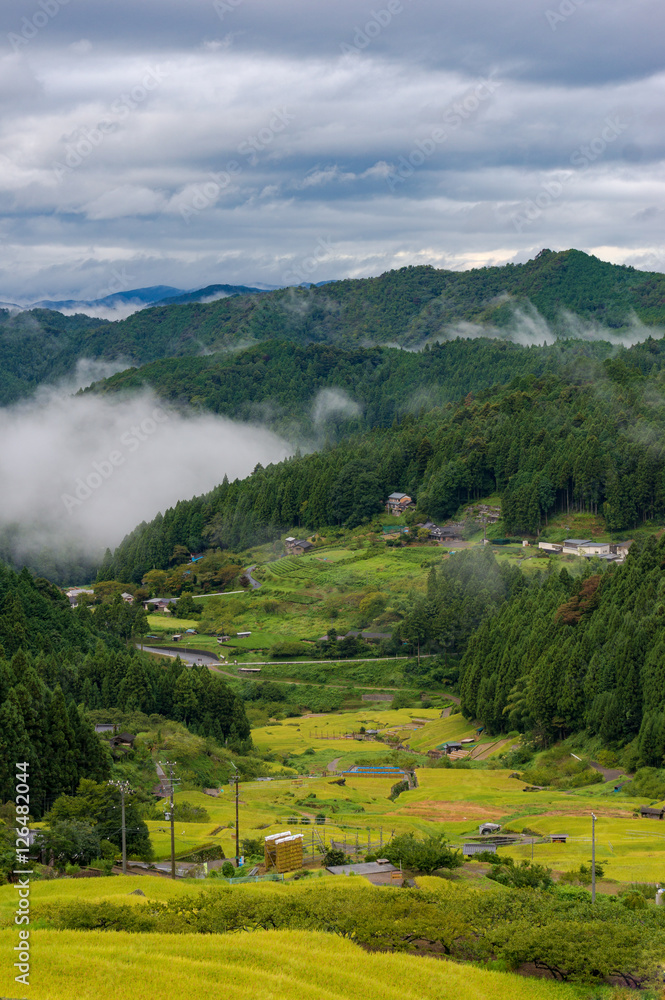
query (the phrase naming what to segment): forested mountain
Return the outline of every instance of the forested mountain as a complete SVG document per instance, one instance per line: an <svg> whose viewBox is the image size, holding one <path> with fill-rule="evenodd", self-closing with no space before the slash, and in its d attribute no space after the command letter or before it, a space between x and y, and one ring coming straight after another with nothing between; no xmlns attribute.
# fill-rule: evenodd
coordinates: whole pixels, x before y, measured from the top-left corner
<svg viewBox="0 0 665 1000"><path fill-rule="evenodd" d="M389 427L353 435L335 447L256 470L247 480L224 483L206 496L183 502L147 524L140 525L104 563L100 578L139 581L147 569L167 567L176 544L194 551L211 545L238 549L273 538L296 525L310 531L331 523L352 528L380 512L387 494L399 489L417 497L419 513L438 520L452 516L463 503L495 491L501 493L505 530L534 533L545 526L548 515L555 511L586 510L604 515L610 531L630 530L637 522L665 516L665 456L662 447L665 431L664 373L665 353L661 342L651 341L597 364L579 366L575 383L553 374L537 378L528 373L507 385L468 395L460 402L404 416Z"/></svg>
<svg viewBox="0 0 665 1000"><path fill-rule="evenodd" d="M287 288L260 294L238 295L210 303L164 304L140 311L120 322L104 322L83 316L65 317L41 309L15 315L0 309L0 403L5 404L32 392L38 383L71 371L80 357L144 364L163 358L193 356L273 339L288 340L299 344L326 343L354 349L372 343L417 346L427 340L520 327L516 309L526 316L524 336L539 343L547 332L535 311L550 324L552 333L565 336L576 332L574 318L594 324L593 330L630 328L635 317L645 324L665 323L665 275L609 264L575 250L556 253L544 251L526 264L451 272L427 266L407 267L370 279L350 279L308 288Z"/></svg>
<svg viewBox="0 0 665 1000"><path fill-rule="evenodd" d="M160 664L127 647L123 639L132 637L131 618L143 613L140 604L134 610L120 601L100 607L94 615L83 605L72 611L67 598L47 581L33 578L26 570L18 575L0 564L0 801L13 800L17 762L29 761L30 811L37 819L58 795L73 793L82 777L102 782L110 773L111 759L81 709L110 708L159 714L184 722L194 731L242 746L250 734L244 706L224 681L205 669L186 669L179 659Z"/></svg>
<svg viewBox="0 0 665 1000"><path fill-rule="evenodd" d="M0 308L0 405L8 405L32 393L42 383L55 381L73 372L78 359L87 355L83 343L88 333L108 325L103 321L82 315L65 316L58 312L40 309L17 313Z"/></svg>
<svg viewBox="0 0 665 1000"><path fill-rule="evenodd" d="M524 588L483 623L470 640L461 668L462 707L467 716L480 718L494 732L514 730L538 732L550 741L587 728L608 743L625 744L635 740L632 766L661 766L665 749L665 536L658 543L652 536L639 551L631 552L625 564L574 582L565 571L548 573L539 585Z"/></svg>
<svg viewBox="0 0 665 1000"><path fill-rule="evenodd" d="M366 428L390 426L396 417L441 405L495 385L504 385L517 376L555 374L573 382L599 362L616 354L616 348L604 342L561 341L552 346L524 348L505 341L481 338L432 344L417 352L381 347L345 349L326 344L297 345L286 341L268 341L237 353L188 358L170 358L119 373L91 387L88 392L105 393L132 392L149 386L164 400L186 411L199 408L245 420L258 420L286 433L293 432L295 423L304 435L315 420L329 435ZM653 353L635 351L630 363L651 368Z"/></svg>

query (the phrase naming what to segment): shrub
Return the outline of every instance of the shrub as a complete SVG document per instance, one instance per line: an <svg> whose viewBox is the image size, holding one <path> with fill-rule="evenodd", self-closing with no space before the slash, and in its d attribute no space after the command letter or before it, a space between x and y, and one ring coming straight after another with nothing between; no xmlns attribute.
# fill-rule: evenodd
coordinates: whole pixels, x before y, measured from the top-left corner
<svg viewBox="0 0 665 1000"><path fill-rule="evenodd" d="M332 867L342 865L348 862L348 859L343 850L330 847L324 856L322 863L322 867Z"/></svg>
<svg viewBox="0 0 665 1000"><path fill-rule="evenodd" d="M225 860L222 866L221 871L223 877L228 878L232 878L236 875L236 870L233 864L229 861Z"/></svg>
<svg viewBox="0 0 665 1000"><path fill-rule="evenodd" d="M426 873L430 873L440 868L457 868L463 866L463 859L461 853L449 847L443 833L437 834L431 834L419 840L413 833L405 833L394 837L386 847L384 853L386 858L397 866L401 865L411 870Z"/></svg>
<svg viewBox="0 0 665 1000"><path fill-rule="evenodd" d="M505 886L516 888L548 889L553 886L550 869L540 865L523 860L519 865L510 865L488 873L487 877Z"/></svg>

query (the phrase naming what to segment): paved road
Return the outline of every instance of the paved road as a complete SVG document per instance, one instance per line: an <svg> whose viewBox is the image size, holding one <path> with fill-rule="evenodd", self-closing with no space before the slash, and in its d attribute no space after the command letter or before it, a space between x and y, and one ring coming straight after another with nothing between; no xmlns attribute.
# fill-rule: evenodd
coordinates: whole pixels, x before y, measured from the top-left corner
<svg viewBox="0 0 665 1000"><path fill-rule="evenodd" d="M245 575L248 579L253 589L259 589L262 585L259 581L255 580L251 574L252 570L256 568L256 563L246 568Z"/></svg>
<svg viewBox="0 0 665 1000"><path fill-rule="evenodd" d="M619 769L613 769L607 768L592 760L589 762L591 767L596 770L602 775L605 782L610 781L614 781L620 777L625 777L625 770Z"/></svg>
<svg viewBox="0 0 665 1000"><path fill-rule="evenodd" d="M163 656L174 658L178 656L184 662L196 665L216 666L219 662L218 658L215 654L189 650L185 647L178 649L174 649L163 647L154 647L144 646L142 651Z"/></svg>

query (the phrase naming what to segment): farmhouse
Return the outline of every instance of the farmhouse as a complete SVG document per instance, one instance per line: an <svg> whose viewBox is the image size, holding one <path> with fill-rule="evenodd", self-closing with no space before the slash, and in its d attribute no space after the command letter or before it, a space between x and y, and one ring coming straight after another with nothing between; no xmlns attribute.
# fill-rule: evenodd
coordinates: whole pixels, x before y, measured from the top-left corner
<svg viewBox="0 0 665 1000"><path fill-rule="evenodd" d="M399 516L407 509L415 506L411 497L403 493L397 492L393 492L388 498L386 502L386 510L391 514L395 516Z"/></svg>
<svg viewBox="0 0 665 1000"><path fill-rule="evenodd" d="M134 603L134 599L133 595L127 592L123 592L121 595L122 600L126 603L130 605Z"/></svg>
<svg viewBox="0 0 665 1000"><path fill-rule="evenodd" d="M301 555L313 548L313 544L305 540L298 540L293 537L289 537L285 539L285 549L288 554Z"/></svg>
<svg viewBox="0 0 665 1000"><path fill-rule="evenodd" d="M177 599L173 598L153 598L143 602L144 610L148 612L166 612L171 610L170 605L177 603Z"/></svg>

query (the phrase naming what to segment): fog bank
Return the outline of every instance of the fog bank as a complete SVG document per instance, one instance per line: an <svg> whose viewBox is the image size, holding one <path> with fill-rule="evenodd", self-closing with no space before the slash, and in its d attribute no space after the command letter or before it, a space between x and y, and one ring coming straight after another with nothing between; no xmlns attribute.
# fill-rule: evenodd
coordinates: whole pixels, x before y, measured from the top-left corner
<svg viewBox="0 0 665 1000"><path fill-rule="evenodd" d="M46 548L57 556L89 560L100 557L107 547L113 548L142 521L148 521L178 501L213 489L227 474L230 479L247 476L258 462L264 465L282 460L294 450L287 442L259 425L244 424L209 414L184 416L164 406L149 390L128 398L70 395L71 385L50 391L42 390L35 400L0 410L0 532L6 537L10 532L13 557L30 559Z"/></svg>

